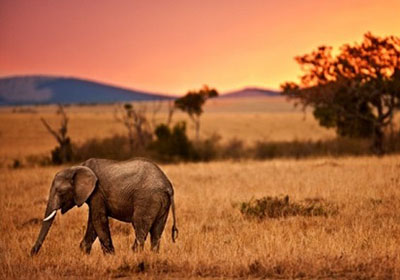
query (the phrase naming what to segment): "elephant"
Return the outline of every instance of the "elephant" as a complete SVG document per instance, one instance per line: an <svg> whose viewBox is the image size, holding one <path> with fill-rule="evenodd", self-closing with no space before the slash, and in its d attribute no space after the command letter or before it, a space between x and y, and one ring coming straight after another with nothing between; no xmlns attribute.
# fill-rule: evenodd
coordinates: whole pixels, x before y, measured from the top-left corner
<svg viewBox="0 0 400 280"><path fill-rule="evenodd" d="M159 251L161 236L165 227L170 207L172 211L173 220L172 231L172 239L174 243L179 231L176 226L174 191L172 184L160 167L148 159L142 158L136 158L126 161L117 161L91 158L78 165L67 168L58 172L53 179L45 212L38 238L31 250L31 257L38 253L59 209L63 215L75 206L81 207L86 201L89 209L86 232L80 244L81 250L89 255L92 245L98 236L104 254L115 252L109 230L108 217L132 224L135 232L135 240L132 246L133 251L143 250L146 237L150 232L151 248L155 253Z"/></svg>

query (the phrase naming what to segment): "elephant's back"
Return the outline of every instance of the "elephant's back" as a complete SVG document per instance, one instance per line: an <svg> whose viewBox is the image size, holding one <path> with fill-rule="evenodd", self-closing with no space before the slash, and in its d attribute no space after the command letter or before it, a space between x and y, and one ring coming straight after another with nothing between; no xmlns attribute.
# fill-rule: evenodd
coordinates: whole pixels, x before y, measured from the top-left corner
<svg viewBox="0 0 400 280"><path fill-rule="evenodd" d="M119 184L118 188L122 190L124 189L133 190L142 188L149 189L154 189L167 188L171 185L169 180L165 174L157 164L145 158L135 158L127 161L115 161L103 159L90 159L91 163L88 163L95 173L98 175L100 182L106 182L110 184Z"/></svg>
<svg viewBox="0 0 400 280"><path fill-rule="evenodd" d="M160 167L150 160L143 158L135 158L128 161L119 162L115 162L111 171L118 176L126 176L130 178L136 178L143 182L147 181L154 182L161 180L167 179L166 175L160 168Z"/></svg>

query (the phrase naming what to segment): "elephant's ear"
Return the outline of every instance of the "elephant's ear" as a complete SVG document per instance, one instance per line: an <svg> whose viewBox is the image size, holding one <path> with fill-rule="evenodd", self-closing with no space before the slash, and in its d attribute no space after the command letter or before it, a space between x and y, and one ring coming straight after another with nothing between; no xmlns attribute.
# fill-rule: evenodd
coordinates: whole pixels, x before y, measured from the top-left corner
<svg viewBox="0 0 400 280"><path fill-rule="evenodd" d="M98 179L94 172L90 168L83 166L78 166L73 168L74 170L73 180L74 190L74 200L77 206L79 207L87 200L94 190Z"/></svg>

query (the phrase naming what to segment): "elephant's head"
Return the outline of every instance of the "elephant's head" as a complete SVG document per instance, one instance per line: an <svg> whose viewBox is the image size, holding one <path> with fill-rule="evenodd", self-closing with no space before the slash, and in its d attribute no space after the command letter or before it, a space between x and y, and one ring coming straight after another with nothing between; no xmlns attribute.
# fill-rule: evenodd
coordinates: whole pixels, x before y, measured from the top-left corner
<svg viewBox="0 0 400 280"><path fill-rule="evenodd" d="M54 178L51 187L48 201L41 229L37 240L31 251L31 255L34 255L38 253L43 242L49 230L58 210L61 209L61 214L65 213L76 205L79 207L87 200L94 190L96 186L97 178L93 171L90 168L82 166L77 166L65 169L57 173Z"/></svg>

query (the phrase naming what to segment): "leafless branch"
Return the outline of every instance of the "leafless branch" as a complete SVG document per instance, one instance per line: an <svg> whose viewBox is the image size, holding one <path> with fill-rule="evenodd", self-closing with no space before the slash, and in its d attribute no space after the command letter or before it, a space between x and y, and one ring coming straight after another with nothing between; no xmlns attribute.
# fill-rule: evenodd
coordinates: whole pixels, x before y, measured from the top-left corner
<svg viewBox="0 0 400 280"><path fill-rule="evenodd" d="M168 109L167 122L167 126L171 126L170 125L172 121L172 118L175 111L175 101L173 100L169 100L168 102L167 100Z"/></svg>
<svg viewBox="0 0 400 280"><path fill-rule="evenodd" d="M149 124L146 116L147 108L146 104L141 104L140 106L136 106L132 104L125 104L124 106L120 106L116 108L114 112L114 116L116 120L124 125L127 130L129 143L132 153L135 146L139 147L143 147L146 143L147 139L151 136Z"/></svg>
<svg viewBox="0 0 400 280"><path fill-rule="evenodd" d="M155 100L155 101L151 103L151 122L152 128L150 129L154 130L155 129L157 125L157 121L156 117L159 112L161 109L162 105L162 101L160 100Z"/></svg>
<svg viewBox="0 0 400 280"><path fill-rule="evenodd" d="M57 115L58 114L62 115L61 116L61 124L60 128L58 132L53 129L52 128L44 118L40 118L43 124L49 132L49 133L53 135L60 144L64 143L68 137L67 137L68 118L66 114L62 105L58 105Z"/></svg>
<svg viewBox="0 0 400 280"><path fill-rule="evenodd" d="M44 118L40 118L40 120L41 120L43 124L50 133L51 134L56 138L57 142L61 143L62 141L61 137L58 135L56 131L54 131Z"/></svg>

